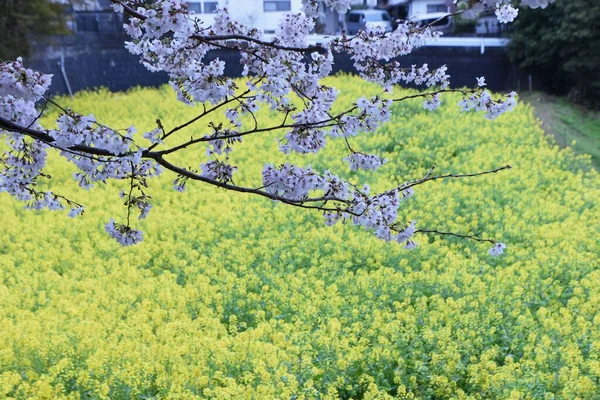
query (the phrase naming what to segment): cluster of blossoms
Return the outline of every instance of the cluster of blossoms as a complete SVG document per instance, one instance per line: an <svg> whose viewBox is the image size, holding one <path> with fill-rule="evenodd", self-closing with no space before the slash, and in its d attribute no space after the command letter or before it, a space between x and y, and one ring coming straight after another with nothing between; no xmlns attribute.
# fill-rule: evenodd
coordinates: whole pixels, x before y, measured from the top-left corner
<svg viewBox="0 0 600 400"><path fill-rule="evenodd" d="M5 135L9 149L0 157L0 162L4 167L0 172L0 190L26 203L27 208L39 210L43 209L56 210L70 209L68 216L73 218L84 213L84 206L52 192L40 192L36 190L37 181L41 177L49 179L49 175L43 174L48 148L58 148L63 156L77 166L78 170L73 176L82 188L90 188L93 182L132 177L138 182L146 177L158 175L161 168L155 163L142 157L141 149L132 152L133 135L136 130L132 127L120 133L97 123L93 115L83 116L67 110L57 118L57 129L45 130L38 123L39 113L35 107L35 103L41 100L51 83L51 77L25 68L20 60L0 64L0 118L28 130L33 130L42 137L25 135L17 130L0 129L0 133ZM151 205L138 200L135 204L140 206L141 215L145 217ZM134 238L141 238L141 235L128 235Z"/></svg>
<svg viewBox="0 0 600 400"><path fill-rule="evenodd" d="M497 3L495 13L497 17L499 22L504 23L508 23L513 22L518 15L518 9L509 4L505 3Z"/></svg>
<svg viewBox="0 0 600 400"><path fill-rule="evenodd" d="M20 99L29 103L38 101L46 93L51 82L51 76L25 68L21 56L16 61L4 63L0 65L0 96L3 100L10 98Z"/></svg>
<svg viewBox="0 0 600 400"><path fill-rule="evenodd" d="M46 208L49 210L63 210L64 207L59 200L57 196L50 192L42 193L38 193L35 201L27 205L26 208L30 209L39 210Z"/></svg>
<svg viewBox="0 0 600 400"><path fill-rule="evenodd" d="M441 103L439 94L434 94L429 98L424 101L424 105L423 106L425 110L432 111L440 107Z"/></svg>
<svg viewBox="0 0 600 400"><path fill-rule="evenodd" d="M202 172L201 175L207 178L212 180L226 183L232 181L233 173L236 168L230 165L220 161L210 161L201 165Z"/></svg>
<svg viewBox="0 0 600 400"><path fill-rule="evenodd" d="M307 37L316 24L314 18L321 12L318 0L302 0L302 13L287 15L281 22L271 43L264 40L262 32L233 20L225 8L217 10L213 25L208 25L189 12L182 0L157 0L150 2L113 0L114 11L128 13L130 17L124 27L131 39L125 46L151 71L165 71L180 101L187 104L204 103L204 114L166 133L158 119L157 128L141 135L151 144L146 148L135 142L136 131L133 126L125 130L115 130L101 124L92 115L84 116L67 109L58 117L56 129L46 130L37 123L39 114L35 107L49 87L51 77L25 68L21 60L0 64L0 134L6 136L8 149L0 159L0 190L28 203L29 208L70 209L69 217L83 214L84 207L55 193L35 191L36 180L43 176L47 150L52 147L77 167L74 177L81 187L90 188L94 183L115 179L127 181L130 189L126 195L127 225L109 221L105 230L122 245L131 245L142 239L141 233L129 227L129 214L136 208L144 219L151 209L150 198L145 192L146 180L160 174L163 167L177 174L174 184L176 190L183 191L189 179L199 180L238 191L250 191L232 184L235 167L227 163L227 155L243 136L256 132L287 129L279 144L281 152L316 153L325 147L327 136L345 139L350 153L345 159L353 171L359 169L374 170L387 161L380 157L354 151L347 140L363 132L374 131L389 119L392 102L404 100L388 98L394 85L407 84L436 88L435 92L422 94L425 109L432 110L440 106L440 94L446 91L450 83L446 65L432 70L428 65L403 67L397 58L439 37L440 33L408 22L400 22L392 33L370 26L353 37L343 36L318 46L307 46ZM324 212L328 224L343 218L372 231L381 239L398 241L414 248L415 222L404 226L397 221L399 204L413 194L412 187L402 187L380 194L370 195L367 185L362 190L327 171L321 175L312 169L285 164L277 168L267 163L262 172L264 191L253 189L255 193L293 205L308 203ZM348 54L362 78L381 85L381 95L357 99L353 107L336 115L332 110L340 91L322 84L322 78L330 74L333 66L333 51ZM493 100L482 76L473 90L464 92L461 110L479 109L492 119L515 106L514 92L500 100ZM214 132L162 151L154 151L155 146L167 145L169 135L222 107L230 128L209 123ZM212 159L200 165L201 172L178 167L165 160L164 155L200 142L208 144L207 156ZM226 63L221 59L205 60L207 53L217 47L239 52L248 81L245 93L225 73ZM510 0L465 1L469 12L495 8L500 22L510 22L518 13ZM282 115L281 125L260 128L255 113L263 104ZM343 14L350 8L350 0L324 0L325 6ZM532 8L545 7L553 0L521 0ZM244 113L254 120L254 129L242 131ZM321 193L322 197L310 198L310 193ZM496 255L502 253L502 247L490 253ZM215 159L225 152L225 160Z"/></svg>
<svg viewBox="0 0 600 400"><path fill-rule="evenodd" d="M186 184L189 179L188 177L182 175L178 175L176 179L173 182L174 187L173 185L174 190L180 192L184 192L186 187Z"/></svg>
<svg viewBox="0 0 600 400"><path fill-rule="evenodd" d="M502 243L497 243L493 245L493 247L489 250L489 254L493 256L494 257L496 257L503 254L504 250L506 247L506 245Z"/></svg>
<svg viewBox="0 0 600 400"><path fill-rule="evenodd" d="M94 115L85 116L74 113L67 110L67 113L61 115L57 120L58 129L49 131L50 136L55 140L55 144L61 148L67 148L83 144L105 150L113 154L118 155L124 154L130 151L130 143L132 143L135 130L133 126L127 129L125 133L121 134L109 128L97 124Z"/></svg>
<svg viewBox="0 0 600 400"><path fill-rule="evenodd" d="M357 114L347 114L340 117L337 124L332 127L329 133L334 137L343 136L347 138L358 135L361 131L374 131L382 124L388 121L391 117L390 108L392 104L392 100L383 98L376 96L369 99L362 97L357 100L356 104Z"/></svg>
<svg viewBox="0 0 600 400"><path fill-rule="evenodd" d="M473 109L477 111L485 111L485 118L492 120L495 119L502 114L513 109L517 105L516 92L511 92L502 99L494 100L490 92L484 89L482 92L477 92L463 98L459 103L460 111L468 111Z"/></svg>
<svg viewBox="0 0 600 400"><path fill-rule="evenodd" d="M105 227L105 231L114 239L123 246L128 246L133 245L141 241L143 236L142 232L138 230L132 229L128 226L122 224L116 223L112 218Z"/></svg>
<svg viewBox="0 0 600 400"><path fill-rule="evenodd" d="M504 23L512 22L518 15L518 9L514 6L518 6L519 2L508 0L479 0L476 2L469 0L454 0L454 2L459 8L463 8L462 17L468 19L475 19L483 12L487 10L494 10L499 22ZM534 9L537 8L545 8L555 0L521 0L520 3Z"/></svg>
<svg viewBox="0 0 600 400"><path fill-rule="evenodd" d="M470 12L468 16L476 17L475 13L484 11L486 7L494 10L497 18L500 23L509 23L514 21L518 15L518 10L513 3L517 3L510 0L480 0L480 2L475 4L469 9ZM535 9L536 8L546 8L549 4L555 0L521 0L521 3Z"/></svg>
<svg viewBox="0 0 600 400"><path fill-rule="evenodd" d="M402 83L420 85L424 84L428 87L435 85L445 88L449 85L449 77L446 73L447 69L445 65L436 70L430 71L427 64L417 69L415 65L408 69L402 68L400 62L393 60L400 56L409 54L415 49L424 45L429 42L438 38L441 34L426 28L420 28L409 22L402 22L392 33L385 33L381 27L368 27L352 38L343 37L329 43L335 51L348 53L354 62L354 66L359 73L361 77L369 81L380 84L385 90L390 90L394 85Z"/></svg>
<svg viewBox="0 0 600 400"><path fill-rule="evenodd" d="M294 201L299 201L308 197L310 192L321 188L323 184L323 178L319 175L310 167L302 168L288 163L277 168L270 164L265 165L262 172L263 182L266 191L271 194L276 195L284 199L288 199Z"/></svg>
<svg viewBox="0 0 600 400"><path fill-rule="evenodd" d="M159 127L156 128L143 134L143 137L149 141L150 141L152 145L165 143L162 140L163 132L161 128Z"/></svg>
<svg viewBox="0 0 600 400"><path fill-rule="evenodd" d="M0 192L6 192L19 200L28 202L29 207L35 209L47 208L55 210L63 207L53 193L39 193L35 189L37 179L42 175L46 160L47 145L41 141L30 140L16 130L8 130L0 128L0 135L6 136L6 141L8 148L0 158L0 164L4 167L0 172ZM0 64L0 117L5 119L21 127L38 128L38 112L35 107L35 103L43 97L51 82L51 77L25 68L20 57L15 61Z"/></svg>
<svg viewBox="0 0 600 400"><path fill-rule="evenodd" d="M375 233L378 238L388 241L394 240L400 243L405 243L407 248L414 248L415 244L411 239L416 231L414 221L407 228L398 229L398 211L401 201L412 196L413 191L396 189L383 193L371 195L367 185L360 189L327 171L322 177L310 168L301 168L287 163L277 168L272 165L265 166L263 173L263 183L267 191L288 201L310 201L309 195L316 191L323 191L325 199L336 207L327 210L323 213L327 224L332 225L340 220L351 221L354 225L361 226Z"/></svg>
<svg viewBox="0 0 600 400"><path fill-rule="evenodd" d="M227 137L236 133L228 129L223 130L221 135L218 133L208 136L204 136L208 140L210 144L205 151L208 156L228 154L233 150L233 144L242 142L242 137L235 136L231 137ZM212 138L216 138L220 136L225 136L228 138L224 139L217 139L209 140Z"/></svg>
<svg viewBox="0 0 600 400"><path fill-rule="evenodd" d="M359 169L368 170L375 170L387 162L387 159L371 154L367 154L355 152L349 156L343 159L349 164L351 170L355 171Z"/></svg>

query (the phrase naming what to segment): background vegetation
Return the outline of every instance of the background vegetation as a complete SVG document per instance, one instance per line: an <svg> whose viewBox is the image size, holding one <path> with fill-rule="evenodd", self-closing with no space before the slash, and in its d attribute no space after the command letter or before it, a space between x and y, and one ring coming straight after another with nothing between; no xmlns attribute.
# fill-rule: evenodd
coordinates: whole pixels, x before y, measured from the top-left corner
<svg viewBox="0 0 600 400"><path fill-rule="evenodd" d="M550 95L540 92L520 92L521 99L528 102L533 108L534 114L541 122L542 128L562 147L570 147L577 152L591 155L592 162L596 169L600 169L600 112L587 109L571 102L565 98Z"/></svg>
<svg viewBox="0 0 600 400"><path fill-rule="evenodd" d="M0 61L14 60L18 57L25 57L29 55L30 49L30 35L45 35L68 34L67 21L68 16L65 11L69 6L48 0L0 0L0 38L4 38L0 42ZM69 4L79 3L79 0L69 0Z"/></svg>
<svg viewBox="0 0 600 400"><path fill-rule="evenodd" d="M521 8L513 26L512 40L508 48L511 59L521 67L534 72L536 79L541 79L545 87L556 94L568 94L570 99L600 109L600 46L600 3L596 0L557 0L544 10L538 9Z"/></svg>
<svg viewBox="0 0 600 400"><path fill-rule="evenodd" d="M417 236L420 247L410 252L350 226L325 227L321 216L256 198L192 183L183 194L172 190L173 176L166 174L150 184L155 206L148 219L138 222L146 234L143 244L123 249L102 232L108 218L125 215L116 183L87 192L72 188L72 168L54 156L49 162L55 188L89 206L85 215L72 221L61 213L26 211L5 194L0 194L0 218L3 222L0 254L0 397L98 399L202 398L381 399L393 396L403 399L511 399L600 398L600 313L599 226L600 175L591 167L590 159L548 142L528 106L523 106L491 123L478 114L457 112L458 97L450 96L436 113L425 112L419 99L394 106L394 120L376 132L352 141L353 147L384 155L391 160L377 173L353 174L341 160L345 153L343 142L333 140L322 155L305 157L277 155L275 135L250 137L232 153L239 182L259 184L263 162L291 160L333 170L356 181L372 180L377 190L423 175L434 162L439 172L474 172L511 163L514 168L506 173L467 180L451 180L422 186L401 211L407 219L418 219L418 226L471 233L504 241L509 245L505 257L489 258L486 245L446 238ZM168 128L199 111L177 103L171 89L165 87L112 94L102 90L59 100L81 112L94 112L100 121L124 129L134 121L141 132L152 128L158 116ZM359 94L374 93L374 88L355 78L344 76L329 81L342 89L340 106ZM202 148L180 155L178 161L196 169L206 157ZM201 122L179 139L204 133L207 122ZM272 115L263 114L263 121L277 122Z"/></svg>

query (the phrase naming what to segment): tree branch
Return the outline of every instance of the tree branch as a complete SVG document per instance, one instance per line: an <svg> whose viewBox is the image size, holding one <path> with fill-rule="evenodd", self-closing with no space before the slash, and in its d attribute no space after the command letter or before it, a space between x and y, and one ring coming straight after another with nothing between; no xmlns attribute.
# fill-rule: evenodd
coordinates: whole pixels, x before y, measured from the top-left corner
<svg viewBox="0 0 600 400"><path fill-rule="evenodd" d="M424 229L419 229L414 232L417 233L423 233L428 234L445 235L452 236L464 239L467 239L479 242L488 242L495 245L496 241L492 239L490 239L480 238L472 235L460 234L455 233L451 232L445 232L436 230Z"/></svg>
<svg viewBox="0 0 600 400"><path fill-rule="evenodd" d="M56 141L49 134L35 129L25 127L18 125L11 121L0 116L0 128L16 133L24 134L47 144L51 145ZM109 151L103 149L82 145L68 147L68 150L86 153L99 156L122 157L130 154L117 155Z"/></svg>
<svg viewBox="0 0 600 400"><path fill-rule="evenodd" d="M429 170L429 171L425 177L411 183L407 183L390 190L384 193L390 193L395 190L400 190L402 191L415 186L422 184L426 182L440 179L451 178L459 178L472 177L495 173L502 171L502 170L511 169L511 165L508 165L491 170L484 171L476 173L464 174L459 174L451 173L443 175L434 176L430 176L433 168Z"/></svg>
<svg viewBox="0 0 600 400"><path fill-rule="evenodd" d="M329 208L321 206L307 205L303 203L310 202L319 202L332 201L348 203L348 201L332 197L308 198L296 200L290 199L266 192L259 189L244 187L230 184L211 179L198 174L184 168L179 167L169 162L160 154L155 154L152 158L160 165L169 170L179 175L184 176L190 179L200 181L225 189L243 193L248 193L257 195L268 198L275 201L279 201L286 204L303 208L312 209L323 211L343 212L353 215L359 215L346 209L334 208Z"/></svg>

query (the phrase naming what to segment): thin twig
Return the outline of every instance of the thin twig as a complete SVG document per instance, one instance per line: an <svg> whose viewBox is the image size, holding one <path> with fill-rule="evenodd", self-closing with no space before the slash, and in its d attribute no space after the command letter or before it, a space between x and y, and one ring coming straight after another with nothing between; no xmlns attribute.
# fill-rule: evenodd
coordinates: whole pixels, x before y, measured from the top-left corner
<svg viewBox="0 0 600 400"><path fill-rule="evenodd" d="M426 229L419 229L414 232L417 233L421 233L430 234L445 235L452 236L464 239L467 239L479 242L488 242L495 245L496 241L491 239L480 238L472 235L460 234L452 232L445 232L436 230Z"/></svg>
<svg viewBox="0 0 600 400"><path fill-rule="evenodd" d="M432 176L428 173L425 177L411 183L407 183L387 191L386 194L388 194L396 190L405 190L412 187L422 184L426 182L440 179L451 178L459 178L472 177L496 173L508 169L512 169L511 165L508 165L491 170L484 171L476 173L463 174L459 174L451 173L443 175Z"/></svg>

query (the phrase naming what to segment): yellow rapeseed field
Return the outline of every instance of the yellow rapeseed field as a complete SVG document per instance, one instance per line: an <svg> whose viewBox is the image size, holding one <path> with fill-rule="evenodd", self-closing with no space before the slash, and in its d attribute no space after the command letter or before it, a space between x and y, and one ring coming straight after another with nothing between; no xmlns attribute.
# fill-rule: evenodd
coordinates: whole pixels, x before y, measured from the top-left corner
<svg viewBox="0 0 600 400"><path fill-rule="evenodd" d="M260 186L262 164L289 161L329 170L357 182L371 182L374 191L422 176L434 162L440 172L475 172L510 164L514 169L477 178L434 182L418 187L414 198L403 204L402 215L408 220L417 219L419 228L434 228L494 238L508 245L505 257L490 258L487 245L457 239L417 235L418 248L410 252L349 225L325 226L321 215L191 181L183 194L172 190L174 176L168 173L149 183L154 207L148 218L134 224L145 232L143 243L124 249L104 233L104 226L111 217L123 222L126 212L118 193L126 184L99 185L87 193L72 182L73 167L55 155L48 161L53 189L88 206L85 215L73 220L60 213L27 211L5 194L0 194L0 398L68 399L385 399L600 399L600 177L587 159L549 143L526 105L491 122L474 113L458 113L458 96L446 96L439 111L425 112L419 99L394 105L394 119L376 132L354 138L353 147L388 157L389 163L376 172L352 173L344 162L344 143L334 140L316 157L278 154L275 133L247 137L232 153L236 183ZM199 109L178 104L170 87L136 90L127 93L89 92L58 101L82 113L93 112L100 121L118 129L135 124L141 132L152 129L157 116L169 128L196 114ZM339 107L346 106L359 94L375 93L377 89L356 78L342 75L329 81L342 91ZM203 147L173 157L180 165L197 169L207 159ZM201 121L175 139L182 141L206 132L208 121ZM263 123L278 123L275 114L261 113ZM52 114L43 123L51 127Z"/></svg>

